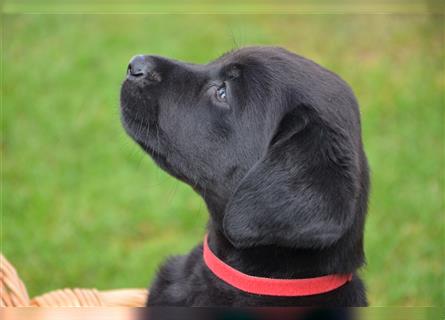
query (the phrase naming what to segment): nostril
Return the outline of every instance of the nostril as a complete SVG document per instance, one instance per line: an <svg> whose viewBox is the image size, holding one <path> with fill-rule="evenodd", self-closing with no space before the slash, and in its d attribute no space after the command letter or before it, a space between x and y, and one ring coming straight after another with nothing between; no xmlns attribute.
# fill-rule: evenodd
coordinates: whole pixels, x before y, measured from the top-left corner
<svg viewBox="0 0 445 320"><path fill-rule="evenodd" d="M137 77L141 77L145 75L148 71L148 67L143 55L139 55L137 56L136 56L131 59L127 69L127 75L130 76Z"/></svg>
<svg viewBox="0 0 445 320"><path fill-rule="evenodd" d="M127 70L127 75L129 75L137 77L142 76L144 75L144 71L142 69L135 67L130 64L129 63Z"/></svg>

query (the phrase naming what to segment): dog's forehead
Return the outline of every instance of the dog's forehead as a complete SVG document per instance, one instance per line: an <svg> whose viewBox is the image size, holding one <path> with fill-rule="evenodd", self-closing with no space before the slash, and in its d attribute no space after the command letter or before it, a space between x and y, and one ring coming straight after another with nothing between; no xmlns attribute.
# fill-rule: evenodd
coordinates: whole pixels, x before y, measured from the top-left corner
<svg viewBox="0 0 445 320"><path fill-rule="evenodd" d="M295 55L293 55L286 50L278 47L244 47L244 48L233 50L226 53L204 66L213 76L231 77L235 78L237 77L247 69L264 75L264 73L274 73L274 70L283 69L283 65L290 67L294 62ZM241 68L244 71L240 71Z"/></svg>
<svg viewBox="0 0 445 320"><path fill-rule="evenodd" d="M290 60L290 52L284 49L277 47L245 47L243 48L229 51L210 63L210 65L216 65L223 66L237 64L249 64L254 62L257 63L267 63L269 64L275 60Z"/></svg>

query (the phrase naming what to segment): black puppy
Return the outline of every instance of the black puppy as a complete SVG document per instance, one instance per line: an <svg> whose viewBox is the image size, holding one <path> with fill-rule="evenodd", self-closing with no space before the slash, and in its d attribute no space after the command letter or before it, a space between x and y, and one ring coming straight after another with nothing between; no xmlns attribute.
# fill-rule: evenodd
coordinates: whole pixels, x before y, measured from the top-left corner
<svg viewBox="0 0 445 320"><path fill-rule="evenodd" d="M220 265L212 269L203 258L203 245L198 245L188 255L171 258L163 265L150 289L149 306L366 306L367 302L363 283L356 272L364 264L363 235L369 184L367 161L363 150L358 104L349 86L335 74L300 56L277 47L248 47L228 53L206 65L191 64L156 56L136 56L131 60L126 78L121 89L121 108L123 125L130 136L167 172L188 184L203 197L209 211L208 236L209 252L219 259ZM266 292L271 279L301 279L310 281L298 289L298 281L290 283L292 293L283 293L280 287ZM341 280L331 290L325 276ZM313 278L320 279L325 289L317 291ZM230 269L228 275L217 275L225 266ZM251 279L252 283L245 284L250 290L236 284Z"/></svg>

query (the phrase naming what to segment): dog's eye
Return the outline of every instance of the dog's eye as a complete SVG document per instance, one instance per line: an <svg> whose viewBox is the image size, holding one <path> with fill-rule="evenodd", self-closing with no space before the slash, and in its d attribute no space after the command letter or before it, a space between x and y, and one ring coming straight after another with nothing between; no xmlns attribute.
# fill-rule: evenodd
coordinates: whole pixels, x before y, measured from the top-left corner
<svg viewBox="0 0 445 320"><path fill-rule="evenodd" d="M227 94L226 90L226 86L227 85L223 84L219 87L218 87L215 93L216 97L219 101L224 102L226 101Z"/></svg>

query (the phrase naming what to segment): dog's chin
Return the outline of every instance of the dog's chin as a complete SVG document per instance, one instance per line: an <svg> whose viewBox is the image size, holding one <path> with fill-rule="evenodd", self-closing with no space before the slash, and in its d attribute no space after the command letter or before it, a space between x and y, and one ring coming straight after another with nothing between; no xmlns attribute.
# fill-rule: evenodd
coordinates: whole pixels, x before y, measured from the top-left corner
<svg viewBox="0 0 445 320"><path fill-rule="evenodd" d="M155 162L159 167L171 175L184 182L190 184L192 180L178 170L179 169L172 165L162 147L160 140L150 135L145 135L148 131L149 125L145 120L136 118L122 107L121 120L123 125L127 133Z"/></svg>
<svg viewBox="0 0 445 320"><path fill-rule="evenodd" d="M166 155L161 152L159 148L155 148L149 144L143 141L135 140L138 144L155 162L159 167L174 177L186 183L191 185L191 180L185 175L175 166L169 160Z"/></svg>
<svg viewBox="0 0 445 320"><path fill-rule="evenodd" d="M127 133L134 141L138 143L141 148L152 157L157 158L161 157L159 147L154 147L155 143L156 137L151 136L153 135L150 131L150 124L146 120L137 118L130 112L126 110L128 109L125 106L121 108L121 121L124 128Z"/></svg>

